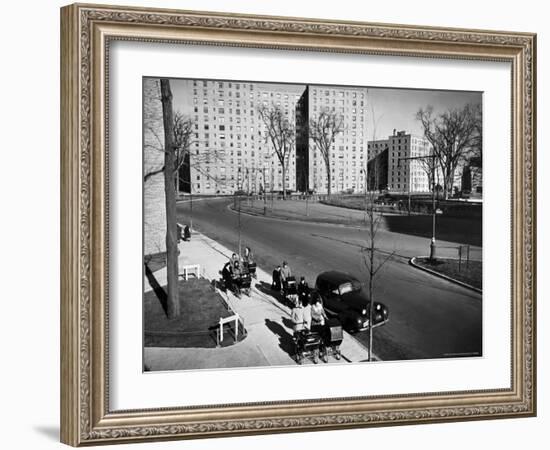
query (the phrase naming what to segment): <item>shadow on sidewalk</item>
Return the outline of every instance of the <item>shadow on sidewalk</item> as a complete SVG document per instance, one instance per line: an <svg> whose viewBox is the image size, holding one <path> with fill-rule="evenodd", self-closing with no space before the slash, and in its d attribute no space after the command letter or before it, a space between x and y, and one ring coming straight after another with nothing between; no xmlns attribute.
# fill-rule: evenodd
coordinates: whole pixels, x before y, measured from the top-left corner
<svg viewBox="0 0 550 450"><path fill-rule="evenodd" d="M294 355L294 343L293 336L279 323L269 319L265 319L265 323L268 329L274 333L279 339L279 347L284 351L291 357Z"/></svg>
<svg viewBox="0 0 550 450"><path fill-rule="evenodd" d="M286 305L286 303L281 295L278 291L274 290L271 288L271 284L263 281L259 281L259 282L255 284L255 288L262 293L272 298L281 304Z"/></svg>
<svg viewBox="0 0 550 450"><path fill-rule="evenodd" d="M163 288L159 284L150 268L145 263L145 274L149 283L152 288L162 307L167 316L167 294Z"/></svg>

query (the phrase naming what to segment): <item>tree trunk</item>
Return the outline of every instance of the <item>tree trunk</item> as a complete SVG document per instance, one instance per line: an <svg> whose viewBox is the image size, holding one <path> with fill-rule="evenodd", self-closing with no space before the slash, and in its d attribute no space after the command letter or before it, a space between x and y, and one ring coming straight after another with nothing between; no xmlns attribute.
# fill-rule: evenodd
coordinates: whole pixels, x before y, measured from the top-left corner
<svg viewBox="0 0 550 450"><path fill-rule="evenodd" d="M328 183L327 194L330 198L331 195L331 181L332 179L331 174L330 167L331 166L327 165L327 179Z"/></svg>
<svg viewBox="0 0 550 450"><path fill-rule="evenodd" d="M177 222L176 213L174 145L172 95L169 80L165 79L161 79L161 98L163 110L163 116L165 147L165 168L164 172L165 184L166 228L167 273L167 314L170 319L179 316L178 272Z"/></svg>

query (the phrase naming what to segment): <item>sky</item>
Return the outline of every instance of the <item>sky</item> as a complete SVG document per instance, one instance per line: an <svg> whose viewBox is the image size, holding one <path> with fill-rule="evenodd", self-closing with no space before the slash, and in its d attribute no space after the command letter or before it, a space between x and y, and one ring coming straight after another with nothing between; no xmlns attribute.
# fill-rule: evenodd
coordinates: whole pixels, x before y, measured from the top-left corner
<svg viewBox="0 0 550 450"><path fill-rule="evenodd" d="M423 131L415 116L419 108L425 108L429 105L433 106L436 115L450 109L460 108L468 104L482 104L482 92L428 90L368 87L367 101L368 129L367 135L369 140L380 139L385 139L392 134L394 129L421 136L423 135ZM192 102L188 94L192 86L192 80L172 79L171 84L174 100L174 109L180 111L186 115L192 115ZM304 91L306 85L300 84L284 84L285 90L295 89L297 93ZM270 88L284 85L269 84ZM255 83L259 87L267 83Z"/></svg>
<svg viewBox="0 0 550 450"><path fill-rule="evenodd" d="M373 133L376 132L376 139L384 139L393 133L394 128L398 131L404 130L410 133L422 136L423 132L420 122L415 117L417 111L421 108L425 108L429 105L433 106L435 115L450 109L461 108L467 104L482 104L482 92L476 92L403 89L380 88L368 88L367 105L369 117L367 125L369 140L373 140ZM372 126L374 121L377 127Z"/></svg>

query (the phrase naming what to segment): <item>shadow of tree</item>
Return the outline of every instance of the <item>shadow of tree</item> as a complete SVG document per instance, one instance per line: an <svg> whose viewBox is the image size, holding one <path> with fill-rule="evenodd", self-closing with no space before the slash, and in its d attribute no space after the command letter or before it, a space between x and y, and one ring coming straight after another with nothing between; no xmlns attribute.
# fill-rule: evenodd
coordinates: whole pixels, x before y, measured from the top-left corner
<svg viewBox="0 0 550 450"><path fill-rule="evenodd" d="M153 273L150 269L146 263L145 266L145 274L149 283L152 288L162 307L167 316L167 295L166 291L162 288L156 279Z"/></svg>

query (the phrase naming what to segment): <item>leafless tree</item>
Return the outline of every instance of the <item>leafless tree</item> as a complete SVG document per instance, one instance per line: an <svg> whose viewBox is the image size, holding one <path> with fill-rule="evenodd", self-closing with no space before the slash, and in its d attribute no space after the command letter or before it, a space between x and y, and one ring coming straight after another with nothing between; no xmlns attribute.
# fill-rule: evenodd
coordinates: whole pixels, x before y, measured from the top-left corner
<svg viewBox="0 0 550 450"><path fill-rule="evenodd" d="M258 104L258 110L260 117L266 128L266 134L265 136L266 142L270 142L282 168L282 177L283 199L286 199L286 181L287 161L295 144L296 136L295 127L281 108L281 107L272 103L270 107L263 103Z"/></svg>
<svg viewBox="0 0 550 450"><path fill-rule="evenodd" d="M482 138L481 129L481 106L469 104L460 109L451 109L434 117L433 107L429 106L425 109L420 109L415 116L421 123L424 130L424 135L433 147L435 158L440 169L443 180L443 187L444 197L447 199L453 188L455 171L460 162L473 155L481 153Z"/></svg>
<svg viewBox="0 0 550 450"><path fill-rule="evenodd" d="M372 190L365 193L365 197L366 239L365 245L362 249L362 258L368 274L369 317L369 360L372 360L373 346L373 328L375 292L374 291L376 277L382 268L393 256L396 252L382 252L377 247L377 236L383 217L380 213L375 210L375 202L377 195L376 190ZM376 163L373 167L374 172L378 170ZM373 175L377 178L376 174Z"/></svg>
<svg viewBox="0 0 550 450"><path fill-rule="evenodd" d="M439 185L440 181L439 179L440 175L439 165L438 160L434 152L433 148L430 148L429 153L423 156L418 158L417 160L421 168L425 173L427 177L428 182L430 191L434 189Z"/></svg>
<svg viewBox="0 0 550 450"><path fill-rule="evenodd" d="M331 152L337 135L344 131L344 123L342 115L328 109L323 109L317 117L310 119L309 128L309 137L320 152L325 165L328 187L327 193L330 197L332 186L331 159Z"/></svg>
<svg viewBox="0 0 550 450"><path fill-rule="evenodd" d="M365 211L366 233L365 245L362 249L362 255L364 264L367 270L368 276L369 316L369 360L372 361L373 347L373 328L375 293L374 289L375 285L376 277L384 265L391 259L395 252L385 254L377 249L377 236L381 223L384 219L381 213L376 211L375 202L377 198L378 186L381 173L378 173L381 169L380 165L375 158L371 158L372 163L369 168L368 160L370 155L367 155L367 159L365 163L365 179L367 179L367 174L373 180L375 180L375 185L373 189L365 189L364 193L365 197ZM372 130L372 143L376 142L377 134L377 126L382 117L375 114L374 102L369 102L371 106Z"/></svg>
<svg viewBox="0 0 550 450"><path fill-rule="evenodd" d="M191 154L191 148L194 143L198 142L198 138L194 138L194 132L195 122L190 118L186 117L179 111L173 112L173 142L174 164L173 169L177 178L180 169L187 166L192 167L197 172L209 179L213 180L217 183L223 183L215 176L210 175L208 168L210 164L223 162L225 158L225 150L213 147L203 148L198 154ZM146 124L147 131L155 138L156 144L149 143L145 145L156 150L164 152L165 148L163 142L152 124ZM147 181L152 177L164 171L164 164L157 167L150 167L146 168L143 181Z"/></svg>
<svg viewBox="0 0 550 450"><path fill-rule="evenodd" d="M175 170L164 170L165 192L166 222L167 277L167 314L169 318L173 318L178 317L180 312L178 278L178 263L176 201L175 190ZM164 167L175 167L175 159L174 118L172 103L172 94L169 79L161 79L161 97L163 113L164 137Z"/></svg>

